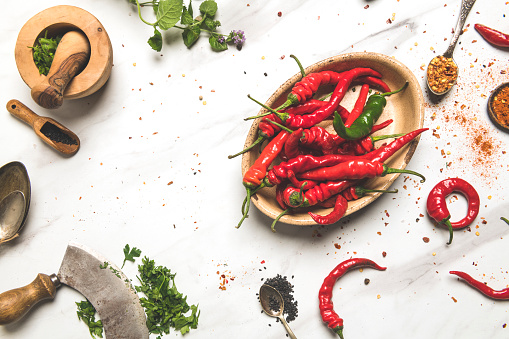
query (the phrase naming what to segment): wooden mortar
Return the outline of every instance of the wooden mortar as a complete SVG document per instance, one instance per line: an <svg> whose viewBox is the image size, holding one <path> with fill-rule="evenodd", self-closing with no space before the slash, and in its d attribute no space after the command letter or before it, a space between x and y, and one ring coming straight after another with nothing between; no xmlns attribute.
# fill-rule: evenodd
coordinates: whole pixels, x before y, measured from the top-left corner
<svg viewBox="0 0 509 339"><path fill-rule="evenodd" d="M46 9L37 14L27 21L20 31L18 37L15 48L15 58L18 70L23 80L31 89L46 80L46 76L39 73L38 69L33 60L33 51L31 47L36 45L38 39L47 33L48 37L59 35L63 35L68 32L78 30L84 33L90 45L90 58L85 68L70 81L65 88L64 99L77 99L93 94L105 84L110 75L113 62L113 54L111 42L106 31L98 19L88 12L80 8L66 5L61 5Z"/></svg>

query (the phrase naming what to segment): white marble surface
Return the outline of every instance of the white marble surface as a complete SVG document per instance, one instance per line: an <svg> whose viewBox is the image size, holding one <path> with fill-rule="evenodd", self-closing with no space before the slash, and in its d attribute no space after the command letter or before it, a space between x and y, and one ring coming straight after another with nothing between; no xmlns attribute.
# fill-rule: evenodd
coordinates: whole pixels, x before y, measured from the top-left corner
<svg viewBox="0 0 509 339"><path fill-rule="evenodd" d="M181 42L179 30L167 33L162 53L153 52L145 42L153 32L137 18L134 7L123 0L65 1L93 13L105 27L113 44L114 66L108 83L91 97L67 102L58 110L50 111L36 107L16 68L13 49L22 24L41 10L63 2L26 0L23 4L5 2L0 44L0 103L17 98L42 115L53 117L74 131L81 139L81 150L72 158L64 158L42 142L29 127L11 116L6 110L0 116L0 165L16 160L25 163L32 183L32 202L27 223L19 239L0 246L0 292L30 283L38 272L56 273L69 240L92 247L117 264L122 262L124 244L139 247L145 255L177 272L176 285L201 311L198 328L185 336L191 338L279 338L286 335L282 326L261 312L256 294L262 281L279 273L292 278L300 315L290 325L298 338L336 338L320 319L316 297L323 278L340 262L351 257L368 257L389 268L384 273L371 270L351 272L337 283L333 298L337 312L345 319L345 338L509 338L507 302L493 302L450 275L448 270L462 270L498 289L508 286L508 226L498 218L509 215L506 186L509 182L507 147L509 136L493 127L486 112L487 96L496 85L507 80L508 51L489 46L472 27L478 22L509 32L506 0L477 0L455 53L461 72L456 88L443 100L434 104L424 90L424 66L438 52L445 51L458 17L460 0L248 1L220 0L217 19L222 22L221 32L242 28L248 37L244 49L213 53L204 37L189 51ZM245 192L241 183L240 158L228 161L227 156L241 148L250 125L242 119L259 111L246 95L266 100L280 84L298 71L289 54L296 54L305 66L334 55L354 51L371 51L393 56L411 69L422 84L426 103L425 126L436 131L424 133L409 168L422 172L428 179L424 184L401 176L393 186L401 191L397 196L384 196L364 210L330 226L299 227L279 224L275 235L269 229L271 221L254 208L241 229L236 229ZM439 180L460 175L478 189L482 208L470 231L457 231L452 245L447 247L448 231L435 227L425 212L426 195ZM90 338L85 325L77 320L75 303L83 297L71 288L61 287L53 301L42 303L19 323L0 327L0 338ZM460 196L449 203L454 219L464 214L466 201ZM493 154L486 157L474 144L474 136L494 144ZM128 262L123 271L135 280L136 266ZM220 290L222 273L230 279L225 290ZM466 116L468 123L458 123L454 116ZM167 337L181 337L174 331Z"/></svg>

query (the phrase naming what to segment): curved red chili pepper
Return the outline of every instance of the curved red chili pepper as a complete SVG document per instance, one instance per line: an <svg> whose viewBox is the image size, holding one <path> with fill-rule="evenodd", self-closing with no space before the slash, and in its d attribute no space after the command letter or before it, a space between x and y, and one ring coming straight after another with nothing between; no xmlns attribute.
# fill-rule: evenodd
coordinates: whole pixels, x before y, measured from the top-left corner
<svg viewBox="0 0 509 339"><path fill-rule="evenodd" d="M448 273L456 275L461 278L465 280L468 284L486 296L493 299L498 300L509 300L509 288L505 288L501 290L495 290L490 287L484 283L476 280L466 273L458 271L451 271Z"/></svg>
<svg viewBox="0 0 509 339"><path fill-rule="evenodd" d="M501 47L509 47L509 35L493 29L481 24L475 24L474 27L485 40L494 45Z"/></svg>
<svg viewBox="0 0 509 339"><path fill-rule="evenodd" d="M318 294L319 304L319 308L322 319L322 321L326 323L328 327L338 334L341 339L343 339L343 320L334 310L334 306L332 301L333 289L337 280L349 271L355 268L367 267L382 271L386 270L386 267L381 267L373 261L365 258L352 258L342 262L335 267L324 280Z"/></svg>
<svg viewBox="0 0 509 339"><path fill-rule="evenodd" d="M322 168L319 168L299 174L300 179L323 180L321 181L330 180L361 179L368 178L373 178L379 176L384 176L393 173L404 173L416 175L421 177L421 182L425 181L424 176L414 171L403 169L397 169L388 167L384 164L378 161L370 161L363 159L359 160L355 160L344 162L334 166Z"/></svg>
<svg viewBox="0 0 509 339"><path fill-rule="evenodd" d="M375 148L375 142L391 138L396 138L402 136L402 134L394 134L392 135L387 135L373 136L369 135L361 139L357 140L349 140L342 144L340 148L338 149L338 153L343 154L359 155L363 155L374 150Z"/></svg>
<svg viewBox="0 0 509 339"><path fill-rule="evenodd" d="M301 155L298 156L285 162L283 162L278 165L274 165L271 170L267 173L266 183L269 185L276 185L288 177L289 170L296 174L301 173L316 168L327 166L332 166L347 161L358 159L361 157L349 155L341 155L333 154L325 156Z"/></svg>
<svg viewBox="0 0 509 339"><path fill-rule="evenodd" d="M389 86L381 79L376 77L369 76L365 76L359 78L354 81L354 84L360 83L361 84L367 84L372 87L374 87L380 90L384 93L387 92L391 92L391 90Z"/></svg>
<svg viewBox="0 0 509 339"><path fill-rule="evenodd" d="M336 140L337 138L333 135L326 131L326 129L320 126L315 126L304 130L299 141L304 146L305 146L322 151L325 155L334 153L336 147Z"/></svg>
<svg viewBox="0 0 509 339"><path fill-rule="evenodd" d="M458 178L450 178L440 181L430 192L427 201L427 211L430 217L449 228L450 236L448 244L452 243L453 233L453 229L460 229L468 226L474 221L478 214L480 205L480 199L478 194L474 187L465 180ZM446 203L446 197L453 192L460 192L466 197L468 204L468 208L467 215L462 219L457 222L451 222L450 219L451 216Z"/></svg>
<svg viewBox="0 0 509 339"><path fill-rule="evenodd" d="M299 181L296 177L294 172L290 170L289 172L288 170L288 179L294 187L299 188L302 190L308 190L318 185L318 181L311 180Z"/></svg>
<svg viewBox="0 0 509 339"><path fill-rule="evenodd" d="M324 225L332 224L340 220L344 215L348 207L348 202L343 196L338 194L336 197L336 199L333 210L327 215L321 216L312 212L307 212L315 222L319 224Z"/></svg>
<svg viewBox="0 0 509 339"><path fill-rule="evenodd" d="M355 79L361 76L379 74L379 73L369 68L356 68L345 72L338 82L330 99L327 105L310 114L304 115L278 114L285 126L291 129L295 129L300 127L305 128L309 128L319 123L331 115L338 108L339 104L346 94L351 83Z"/></svg>
<svg viewBox="0 0 509 339"><path fill-rule="evenodd" d="M287 182L286 180L276 186L276 199L280 207L284 210L288 207L285 203L284 200L284 190L285 190L287 186Z"/></svg>
<svg viewBox="0 0 509 339"><path fill-rule="evenodd" d="M299 141L303 133L303 129L299 127L299 129L291 133L286 142L284 148L284 152L287 158L290 159L294 158L300 154L299 147Z"/></svg>

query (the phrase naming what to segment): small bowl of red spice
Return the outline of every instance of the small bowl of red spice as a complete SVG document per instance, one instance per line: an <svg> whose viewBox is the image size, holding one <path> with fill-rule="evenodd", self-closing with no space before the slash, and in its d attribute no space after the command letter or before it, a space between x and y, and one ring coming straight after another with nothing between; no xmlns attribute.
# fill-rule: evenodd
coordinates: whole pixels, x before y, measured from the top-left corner
<svg viewBox="0 0 509 339"><path fill-rule="evenodd" d="M495 124L502 129L509 132L509 81L500 85L494 89L490 96L488 100L488 112L490 117L494 124Z"/></svg>

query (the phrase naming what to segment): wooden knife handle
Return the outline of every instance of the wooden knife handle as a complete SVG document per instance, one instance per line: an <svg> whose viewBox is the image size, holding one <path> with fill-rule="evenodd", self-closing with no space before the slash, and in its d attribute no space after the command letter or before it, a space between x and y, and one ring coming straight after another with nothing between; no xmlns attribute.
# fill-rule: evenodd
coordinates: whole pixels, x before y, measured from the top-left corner
<svg viewBox="0 0 509 339"><path fill-rule="evenodd" d="M34 86L31 91L32 97L36 103L45 108L50 109L58 108L62 105L65 89L69 82L82 70L89 60L90 52L90 45L88 39L82 32L76 31L70 31L63 36L58 45L47 77L39 84Z"/></svg>
<svg viewBox="0 0 509 339"><path fill-rule="evenodd" d="M60 284L57 276L53 274L50 276L43 274L38 274L35 280L26 286L8 291L0 294L0 325L8 324L20 319L36 304L40 301L47 299L53 299L56 293L56 289Z"/></svg>

